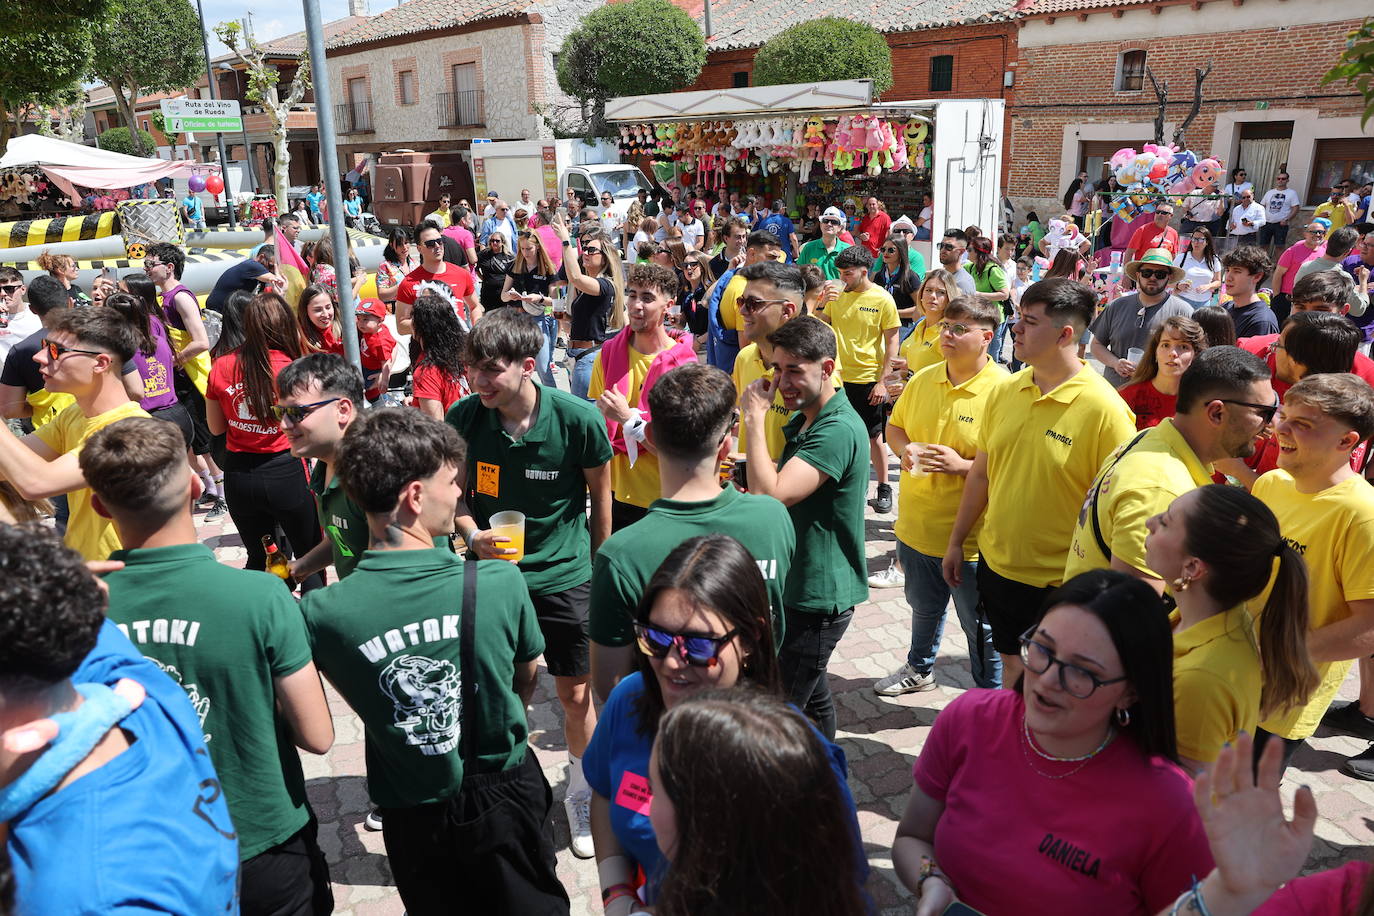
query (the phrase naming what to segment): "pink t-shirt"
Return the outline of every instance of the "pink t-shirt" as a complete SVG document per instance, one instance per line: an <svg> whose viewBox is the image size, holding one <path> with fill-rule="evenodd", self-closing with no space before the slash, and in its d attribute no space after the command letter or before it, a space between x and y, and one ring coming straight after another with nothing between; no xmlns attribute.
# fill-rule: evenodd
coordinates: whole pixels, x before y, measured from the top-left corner
<svg viewBox="0 0 1374 916"><path fill-rule="evenodd" d="M1346 916L1356 913L1372 867L1370 862L1355 861L1338 868L1295 879L1284 886L1253 912L1251 916Z"/></svg>
<svg viewBox="0 0 1374 916"><path fill-rule="evenodd" d="M917 788L945 805L934 834L935 857L962 901L982 913L1057 916L1067 912L1139 916L1157 913L1213 868L1213 860L1192 799L1192 780L1171 762L1145 759L1129 733L1121 735L1080 770L1059 780L1040 775L1068 773L1080 764L1045 761L1025 746L1023 697L1017 691L972 689L952 701L938 716L913 770Z"/></svg>
<svg viewBox="0 0 1374 916"><path fill-rule="evenodd" d="M1278 265L1287 268L1281 280L1280 293L1291 294L1298 271L1306 262L1325 253L1325 245L1323 244L1314 249L1309 247L1301 241L1291 246L1282 253L1278 260Z"/></svg>
<svg viewBox="0 0 1374 916"><path fill-rule="evenodd" d="M475 241L473 234L465 228L459 225L452 225L442 230L442 234L451 238L456 242L465 250L476 248Z"/></svg>

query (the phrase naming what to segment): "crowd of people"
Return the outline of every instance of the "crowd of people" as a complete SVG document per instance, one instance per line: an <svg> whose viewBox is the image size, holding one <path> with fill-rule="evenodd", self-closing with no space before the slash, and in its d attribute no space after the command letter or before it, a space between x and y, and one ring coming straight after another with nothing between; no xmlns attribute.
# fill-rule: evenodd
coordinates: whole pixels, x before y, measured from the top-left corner
<svg viewBox="0 0 1374 916"><path fill-rule="evenodd" d="M362 723L370 813L407 912L568 913L549 822L555 797L531 745L527 709L544 663L562 712L570 851L595 863L605 914L867 913L869 871L827 666L873 588L901 587L912 617L903 663L871 686L883 698L932 691L949 605L967 641L972 688L941 709L920 751L890 856L918 913L1361 914L1374 898L1369 862L1300 878L1317 813L1307 788L1285 817L1279 780L1319 724L1374 739L1374 494L1368 476L1374 393L1364 316L1374 235L1319 215L1276 261L1258 244L1216 250L1207 226L1175 232L1163 201L1124 265L1122 293L1104 304L1086 280L1092 240L1069 228L1085 193L1077 188L1060 223L1018 258L1018 239L888 213L880 200L811 208L795 223L778 203L677 190L633 203L625 223L609 225L590 202L489 198L484 213L445 197L415 230L391 232L372 297L341 316L338 288L368 280L347 254L300 240L291 214L202 303L181 281L186 255L173 244L150 245L141 271L80 293L66 264L32 280L0 267L8 323L0 406L13 428L0 434L0 808L11 878L0 882L0 912L105 912L135 905L164 912L329 913L334 899L298 752L327 754L336 738L324 677ZM247 552L243 570L218 562L196 525L228 514ZM895 556L870 577L864 507L894 517ZM1362 699L1332 704L1357 659ZM1342 769L1374 780L1374 744ZM285 280L285 258L308 269L302 290ZM356 335L361 369L341 355ZM915 244L934 235L929 266Z"/></svg>

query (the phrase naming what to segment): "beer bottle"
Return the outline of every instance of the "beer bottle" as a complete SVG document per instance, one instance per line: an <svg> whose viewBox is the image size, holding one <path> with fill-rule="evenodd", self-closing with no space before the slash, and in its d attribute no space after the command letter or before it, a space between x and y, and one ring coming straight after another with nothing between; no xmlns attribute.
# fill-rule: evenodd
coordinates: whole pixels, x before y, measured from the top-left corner
<svg viewBox="0 0 1374 916"><path fill-rule="evenodd" d="M291 579L289 563L275 542L271 534L262 536L262 544L266 554L266 570L289 583Z"/></svg>

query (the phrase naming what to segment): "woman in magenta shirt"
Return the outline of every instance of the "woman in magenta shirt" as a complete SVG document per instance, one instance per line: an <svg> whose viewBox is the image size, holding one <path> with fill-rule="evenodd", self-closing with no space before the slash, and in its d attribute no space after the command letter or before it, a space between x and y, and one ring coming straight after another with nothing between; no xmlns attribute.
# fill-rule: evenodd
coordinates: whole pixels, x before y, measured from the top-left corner
<svg viewBox="0 0 1374 916"><path fill-rule="evenodd" d="M1050 596L1044 617L1022 637L1023 679L1011 690L972 689L941 710L914 768L915 784L892 850L897 875L920 897L915 916L938 916L956 899L982 913L1033 916L1070 913L1152 916L1164 909L1213 864L1193 798L1191 781L1178 764L1174 723L1171 634L1161 600L1145 583L1114 570L1096 570L1074 577Z"/></svg>

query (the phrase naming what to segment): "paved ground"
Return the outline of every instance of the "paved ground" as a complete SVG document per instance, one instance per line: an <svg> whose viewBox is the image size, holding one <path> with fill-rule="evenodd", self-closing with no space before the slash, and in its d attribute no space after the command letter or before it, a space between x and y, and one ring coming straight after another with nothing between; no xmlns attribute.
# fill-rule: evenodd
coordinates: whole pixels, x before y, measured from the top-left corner
<svg viewBox="0 0 1374 916"><path fill-rule="evenodd" d="M911 783L910 770L938 710L970 685L966 647L958 626L947 626L937 670L938 689L894 699L876 697L871 682L889 673L904 658L909 636L909 612L899 589L873 589L870 602L861 606L829 669L839 709L839 742L849 758L851 786L872 868L871 892L882 914L910 913L910 896L894 877L889 850ZM336 723L336 742L325 757L303 755L309 795L321 823L320 842L330 861L338 913L360 916L396 916L404 911L391 881L380 833L367 832L361 825L367 809L361 725L333 691L329 692ZM1363 749L1365 743L1321 732L1297 758L1284 784L1287 797L1303 782L1315 791L1322 819L1309 868L1324 868L1374 853L1374 785L1349 778L1338 772L1344 758ZM595 863L574 858L567 848L568 836L561 800L566 782L566 752L562 742L561 712L545 672L533 703L531 738L556 797L554 823L559 873L572 898L574 914L600 915ZM245 554L227 516L222 524L200 524L202 536L224 562L241 564ZM868 513L868 550L872 572L886 567L893 542L892 517L876 517ZM1346 683L1343 696L1354 696L1354 679Z"/></svg>

